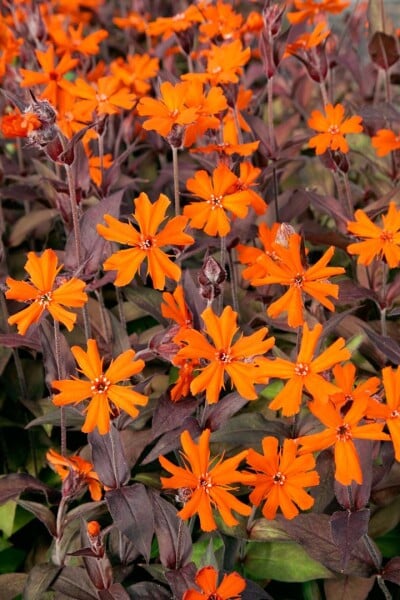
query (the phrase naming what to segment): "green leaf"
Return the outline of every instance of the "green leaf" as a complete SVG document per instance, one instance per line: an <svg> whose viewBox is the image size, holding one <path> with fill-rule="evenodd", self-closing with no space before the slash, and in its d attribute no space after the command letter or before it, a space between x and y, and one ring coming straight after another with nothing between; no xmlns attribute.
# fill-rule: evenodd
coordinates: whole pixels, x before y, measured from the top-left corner
<svg viewBox="0 0 400 600"><path fill-rule="evenodd" d="M219 570L223 567L223 559L225 550L225 546L223 540L219 534L215 535L205 536L194 544L193 545L191 560L196 564L197 570L205 566L210 565Z"/></svg>
<svg viewBox="0 0 400 600"><path fill-rule="evenodd" d="M289 582L303 582L321 578L328 578L332 577L332 573L320 563L312 559L300 545L294 542L286 542L258 543L250 542L247 547L247 551L244 561L244 572L245 576L259 581L264 581L268 579Z"/></svg>
<svg viewBox="0 0 400 600"><path fill-rule="evenodd" d="M14 523L16 508L16 501L11 500L0 506L0 528L8 538L12 535L14 528Z"/></svg>

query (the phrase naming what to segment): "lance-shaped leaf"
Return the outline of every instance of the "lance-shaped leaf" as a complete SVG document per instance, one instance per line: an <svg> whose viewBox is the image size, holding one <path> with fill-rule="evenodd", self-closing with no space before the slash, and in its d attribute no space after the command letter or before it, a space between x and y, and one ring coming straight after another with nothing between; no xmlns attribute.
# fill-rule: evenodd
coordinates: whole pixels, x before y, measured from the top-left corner
<svg viewBox="0 0 400 600"><path fill-rule="evenodd" d="M197 420L193 417L188 417L182 421L180 427L172 431L169 431L160 438L156 444L142 462L141 464L145 465L155 460L157 460L160 455L164 455L173 450L177 449L180 445L179 437L184 430L188 430L192 438L198 437L201 433L201 429Z"/></svg>
<svg viewBox="0 0 400 600"><path fill-rule="evenodd" d="M126 484L129 480L130 476L130 471L124 453L120 437L120 432L112 425L108 434L104 435L99 434L97 428L88 434L88 439L92 452L92 460L94 467L102 482L108 488L114 489Z"/></svg>
<svg viewBox="0 0 400 600"><path fill-rule="evenodd" d="M130 600L130 597L126 590L122 586L122 585L118 583L114 583L109 589L105 590L99 590L98 593L99 600Z"/></svg>
<svg viewBox="0 0 400 600"><path fill-rule="evenodd" d="M68 598L72 598L75 600L98 600L97 594L85 570L81 568L68 566L63 568L56 580L53 583L51 587L57 592L64 594Z"/></svg>
<svg viewBox="0 0 400 600"><path fill-rule="evenodd" d="M393 35L389 35L381 31L376 31L369 42L368 47L369 53L373 62L384 70L388 70L391 66L397 62L400 56L396 39Z"/></svg>
<svg viewBox="0 0 400 600"><path fill-rule="evenodd" d="M191 588L195 588L195 581L194 581L197 570L195 564L191 562L187 564L183 567L179 569L175 570L168 571L164 574L170 586L174 596L174 598L182 598L185 591Z"/></svg>
<svg viewBox="0 0 400 600"><path fill-rule="evenodd" d="M178 517L176 508L155 492L150 490L149 494L153 508L155 532L157 537L161 564L169 569L177 569L186 564L189 560L191 554L192 546L191 534L186 524Z"/></svg>
<svg viewBox="0 0 400 600"><path fill-rule="evenodd" d="M330 521L332 540L340 551L341 559L341 571L345 571L352 552L359 539L368 532L368 526L370 514L369 509L364 509L353 512L349 510L343 511L336 511L331 517Z"/></svg>
<svg viewBox="0 0 400 600"><path fill-rule="evenodd" d="M27 501L19 499L18 498L17 502L21 507L30 512L42 522L46 527L50 534L54 537L56 536L56 520L54 515L51 510L42 504L35 502Z"/></svg>
<svg viewBox="0 0 400 600"><path fill-rule="evenodd" d="M21 473L14 473L0 478L0 504L3 504L9 500L14 499L24 492L41 492L47 497L51 497L57 500L60 494L29 474Z"/></svg>
<svg viewBox="0 0 400 600"><path fill-rule="evenodd" d="M384 579L392 582L400 586L400 557L394 557L387 563L383 569L381 574Z"/></svg>
<svg viewBox="0 0 400 600"><path fill-rule="evenodd" d="M61 567L48 564L41 564L33 567L30 571L27 578L23 593L23 600L42 600L45 594L53 582L61 571Z"/></svg>
<svg viewBox="0 0 400 600"><path fill-rule="evenodd" d="M154 533L154 520L153 511L149 511L149 497L143 484L134 484L134 485L113 490L106 493L105 499L114 522L117 528L128 537L137 549L144 557L148 562L150 555L152 538Z"/></svg>
<svg viewBox="0 0 400 600"><path fill-rule="evenodd" d="M186 418L191 416L198 404L197 400L191 399L175 403L170 400L168 396L164 394L159 399L153 415L152 425L153 439L155 439L162 434L176 429L178 424L183 422Z"/></svg>
<svg viewBox="0 0 400 600"><path fill-rule="evenodd" d="M372 328L367 326L363 326L363 328L369 338L380 352L385 356L387 360L391 362L395 365L400 365L400 346L395 340L390 337L381 335L375 332Z"/></svg>
<svg viewBox="0 0 400 600"><path fill-rule="evenodd" d="M154 583L148 582L142 582L132 585L128 588L129 596L131 600L171 600L171 595L169 591L160 585Z"/></svg>

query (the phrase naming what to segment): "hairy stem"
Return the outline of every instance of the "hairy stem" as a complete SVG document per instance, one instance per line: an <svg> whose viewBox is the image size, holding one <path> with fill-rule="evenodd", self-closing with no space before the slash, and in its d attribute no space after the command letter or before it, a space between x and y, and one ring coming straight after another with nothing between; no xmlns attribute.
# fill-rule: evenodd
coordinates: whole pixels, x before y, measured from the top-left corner
<svg viewBox="0 0 400 600"><path fill-rule="evenodd" d="M56 361L57 377L59 379L61 379L63 375L61 363L60 336L59 322L54 319L53 321L54 327L55 356ZM66 456L67 441L65 413L65 407L60 405L60 435L61 455Z"/></svg>
<svg viewBox="0 0 400 600"><path fill-rule="evenodd" d="M180 213L180 206L179 183L179 176L178 153L178 148L171 146L172 150L173 166L173 172L174 194L174 198L175 214L177 217Z"/></svg>

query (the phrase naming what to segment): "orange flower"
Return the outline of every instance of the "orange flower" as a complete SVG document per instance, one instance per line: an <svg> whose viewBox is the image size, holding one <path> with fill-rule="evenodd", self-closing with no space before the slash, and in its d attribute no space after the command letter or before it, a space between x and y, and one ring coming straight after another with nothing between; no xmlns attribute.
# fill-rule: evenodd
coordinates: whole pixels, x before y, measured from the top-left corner
<svg viewBox="0 0 400 600"><path fill-rule="evenodd" d="M234 11L231 4L218 0L215 5L211 4L205 5L202 11L204 22L199 26L200 36L200 42L209 43L209 40L214 39L230 40L239 37L241 28L243 23L243 19L242 15Z"/></svg>
<svg viewBox="0 0 400 600"><path fill-rule="evenodd" d="M47 99L54 107L58 107L58 102L60 91L60 84L64 81L63 76L77 65L79 61L75 58L71 58L70 52L66 52L62 57L58 64L55 64L56 59L53 45L49 44L48 49L44 52L39 50L35 50L36 57L42 69L42 72L19 69L23 78L20 84L23 87L32 87L37 85L46 84L46 87L40 97Z"/></svg>
<svg viewBox="0 0 400 600"><path fill-rule="evenodd" d="M319 433L298 437L296 442L302 446L299 452L301 454L322 450L334 446L335 468L335 479L344 485L351 485L352 481L361 484L363 480L359 457L353 439L388 440L389 436L381 431L385 423L359 424L365 416L369 399L364 397L350 402L350 407L346 406L344 411L330 403L322 402L316 398L308 404L310 412L325 425L327 429Z"/></svg>
<svg viewBox="0 0 400 600"><path fill-rule="evenodd" d="M98 77L97 82L90 84L86 80L79 77L72 83L68 81L63 81L60 86L70 94L80 99L75 106L76 113L80 114L83 121L94 112L100 115L109 115L118 113L122 109L131 110L135 101L135 96L125 87L121 88L120 82L118 78L113 76Z"/></svg>
<svg viewBox="0 0 400 600"><path fill-rule="evenodd" d="M351 254L358 254L358 264L368 265L375 259L385 260L391 269L399 266L400 262L400 210L397 210L395 202L390 202L388 212L382 216L382 226L380 227L371 221L365 212L360 209L355 212L355 221L348 222L347 227L350 232L359 237L364 238L364 241L353 243L347 246L347 251Z"/></svg>
<svg viewBox="0 0 400 600"><path fill-rule="evenodd" d="M80 493L84 487L88 486L91 497L93 501L97 501L101 500L102 494L102 485L97 474L93 469L93 465L89 462L76 455L67 458L50 449L46 454L46 458L53 469L60 477L63 483L62 488L62 493L63 497L73 497Z"/></svg>
<svg viewBox="0 0 400 600"><path fill-rule="evenodd" d="M184 142L184 146L190 146L209 129L218 129L220 125L220 119L215 116L228 108L227 101L220 87L212 87L206 95L203 91L203 84L199 81L195 80L187 84L187 92L185 96L185 103L188 108L195 108L197 113L195 122L188 125L185 131Z"/></svg>
<svg viewBox="0 0 400 600"><path fill-rule="evenodd" d="M11 114L4 115L1 120L0 129L4 137L28 137L34 131L42 127L42 123L34 112L29 111L22 113L16 108Z"/></svg>
<svg viewBox="0 0 400 600"><path fill-rule="evenodd" d="M137 107L138 115L151 117L143 122L143 128L147 130L154 130L164 137L168 136L175 127L183 127L195 122L197 118L197 107L187 107L185 101L186 94L189 88L187 82L181 82L174 85L167 81L160 85L160 99L156 99L149 97L141 98Z"/></svg>
<svg viewBox="0 0 400 600"><path fill-rule="evenodd" d="M325 21L321 21L323 22L318 23L312 32L307 32L302 34L293 42L287 45L285 52L284 57L291 55L295 55L299 51L304 50L308 50L315 47L319 45L329 36L330 32Z"/></svg>
<svg viewBox="0 0 400 600"><path fill-rule="evenodd" d="M232 192L238 180L237 176L224 164L220 163L211 176L204 170L197 171L193 177L187 180L187 189L204 201L202 202L194 202L184 207L184 215L190 218L190 226L196 229L204 229L205 233L214 236L218 235L225 236L230 232L230 222L226 213L227 209L237 216L243 218L247 215L248 207L251 202L251 196L247 190Z"/></svg>
<svg viewBox="0 0 400 600"><path fill-rule="evenodd" d="M328 149L334 150L339 150L346 154L349 150L349 146L344 136L350 133L360 133L363 129L361 124L362 118L359 116L354 116L348 119L344 119L344 107L340 104L335 105L329 104L325 105L325 116L318 110L313 111L307 125L320 133L309 139L309 146L314 149L317 155L323 154Z"/></svg>
<svg viewBox="0 0 400 600"><path fill-rule="evenodd" d="M287 18L291 24L297 24L307 20L312 21L321 14L323 15L327 13L338 14L349 6L350 2L346 0L294 0L294 6L296 10L295 12L287 12Z"/></svg>
<svg viewBox="0 0 400 600"><path fill-rule="evenodd" d="M194 239L183 231L187 224L188 219L182 215L170 219L162 230L158 231L159 227L166 216L166 211L170 203L169 199L162 193L156 202L151 203L147 195L143 192L134 200L135 210L133 216L139 226L139 232L129 223L122 223L110 215L103 215L108 227L100 224L96 226L98 233L107 240L129 245L133 248L119 251L110 256L104 264L104 270L117 270L117 276L114 283L117 286L124 286L131 282L142 263L147 259L148 263L147 273L152 277L154 289L164 289L166 277L178 282L182 271L160 248L173 245L184 246L194 243Z"/></svg>
<svg viewBox="0 0 400 600"><path fill-rule="evenodd" d="M66 52L78 52L84 55L97 55L100 51L99 44L108 37L108 33L104 28L87 34L83 37L83 31L84 23L80 22L75 28L73 25L68 25L67 31L63 28L65 21L52 20L51 26L48 31L57 49L57 54L62 54Z"/></svg>
<svg viewBox="0 0 400 600"><path fill-rule="evenodd" d="M38 322L45 311L50 313L53 319L62 323L71 332L78 316L63 307L82 307L88 300L87 294L83 291L86 285L84 281L73 277L69 279L60 278L57 282L56 278L63 266L58 264L58 258L53 250L47 248L40 257L33 252L28 253L28 259L24 267L30 277L30 282L18 281L10 277L5 280L9 288L5 294L6 298L23 302L28 302L29 306L21 311L9 317L8 324L17 324L19 334L24 335L32 324Z"/></svg>
<svg viewBox="0 0 400 600"><path fill-rule="evenodd" d="M197 6L191 4L186 10L178 13L170 17L158 17L156 20L149 23L146 32L149 36L157 36L162 35L163 39L167 39L175 33L178 34L187 30L197 23L203 21L202 13Z"/></svg>
<svg viewBox="0 0 400 600"><path fill-rule="evenodd" d="M111 167L113 163L112 153L107 153L103 155L102 160L101 160L100 156L94 156L90 154L88 155L89 171L91 180L99 187L102 185L102 176L103 172L101 167L103 163L103 171L105 171Z"/></svg>
<svg viewBox="0 0 400 600"><path fill-rule="evenodd" d="M346 272L343 267L331 267L327 266L334 253L334 249L332 245L315 264L309 267L303 265L301 253L301 236L295 233L288 238L288 248L278 243L272 244L275 254L274 259L266 254L260 258L260 266L265 267L267 274L261 278L252 280L251 283L256 286L277 283L289 287L288 291L276 301L269 305L267 312L273 319L286 310L288 315L288 323L291 328L301 326L304 322L303 310L304 294L311 296L331 311L335 310L333 303L328 299L328 295L337 298L339 290L338 285L330 283L327 278Z"/></svg>
<svg viewBox="0 0 400 600"><path fill-rule="evenodd" d="M211 48L207 55L207 75L211 85L225 84L230 83L238 83L242 68L250 59L251 55L251 51L249 47L243 49L242 42L238 39L232 42L217 46L211 43Z"/></svg>
<svg viewBox="0 0 400 600"><path fill-rule="evenodd" d="M282 449L278 450L278 440L273 437L265 437L262 441L263 455L250 448L248 452L247 462L256 472L252 483L249 484L255 487L248 498L257 507L265 500L262 511L266 519L274 519L279 507L286 519L292 519L299 514L298 506L301 510L307 510L313 506L314 500L303 488L319 485L319 475L315 469L315 460L311 454L297 456L297 446L294 440L285 438Z"/></svg>
<svg viewBox="0 0 400 600"><path fill-rule="evenodd" d="M162 294L163 304L161 304L161 312L164 317L171 319L182 328L191 328L193 325L193 316L186 303L184 298L184 294L182 285L178 285L173 293L165 292Z"/></svg>
<svg viewBox="0 0 400 600"><path fill-rule="evenodd" d="M372 396L376 393L380 385L380 381L378 377L371 377L355 386L356 366L350 362L343 365L337 365L333 368L333 372L336 383L341 391L330 396L330 400L336 409L344 410L349 403L370 401Z"/></svg>
<svg viewBox="0 0 400 600"><path fill-rule="evenodd" d="M260 370L263 375L280 379L288 379L287 383L270 404L272 410L282 409L283 416L291 416L299 412L304 387L313 397L326 402L329 396L341 391L337 386L329 382L320 374L329 369L335 364L349 359L351 355L349 350L345 348L345 342L343 338L339 338L318 356L313 358L323 328L321 324L316 324L312 331L305 322L300 347L296 361L292 362L281 358L277 358L273 360L268 360L262 364Z"/></svg>
<svg viewBox="0 0 400 600"><path fill-rule="evenodd" d="M264 339L268 332L265 326L249 336L241 336L236 342L232 343L233 338L238 331L237 322L237 313L228 305L219 318L209 306L201 315L205 325L205 331L213 341L213 346L202 333L192 329L182 331L175 337L175 341L187 344L177 352L176 356L178 360L182 358L199 360L204 359L209 363L193 381L189 387L193 395L206 391L206 399L208 403L214 403L218 401L221 388L225 388L224 379L226 375L232 380L233 385L242 397L252 401L258 397L253 385L259 381L260 372L260 365L265 359L260 358L274 345L274 338Z"/></svg>
<svg viewBox="0 0 400 600"><path fill-rule="evenodd" d="M129 87L136 96L141 96L147 93L151 87L149 80L157 75L159 70L159 59L146 54L135 54L126 56L126 61L119 57L111 63L110 67L112 74L120 80L122 84Z"/></svg>
<svg viewBox="0 0 400 600"><path fill-rule="evenodd" d="M371 141L372 145L375 149L378 156L381 157L385 156L391 152L395 151L400 149L400 136L395 134L395 132L389 129L381 129L377 131L376 135L372 137Z"/></svg>
<svg viewBox="0 0 400 600"><path fill-rule="evenodd" d="M146 30L147 24L146 20L137 12L131 11L124 17L114 17L112 20L114 24L118 27L123 29L128 28L135 30L135 32L142 33Z"/></svg>
<svg viewBox="0 0 400 600"><path fill-rule="evenodd" d="M257 215L263 214L266 210L268 206L262 197L252 189L256 185L255 181L261 173L261 169L254 167L249 161L244 161L240 163L240 171L239 176L233 186L233 191L246 191L249 196L251 205Z"/></svg>
<svg viewBox="0 0 400 600"><path fill-rule="evenodd" d="M213 598L217 600L233 600L240 599L240 593L246 588L246 581L236 572L225 574L220 584L218 586L218 572L211 566L207 566L200 569L195 576L195 582L201 590L201 592L191 589L187 590L183 595L182 600L205 600Z"/></svg>
<svg viewBox="0 0 400 600"><path fill-rule="evenodd" d="M278 260L274 247L277 235L281 225L280 223L274 223L270 229L265 223L261 223L258 229L258 237L262 244L263 249L252 246L247 246L240 244L236 247L238 254L239 262L247 266L242 273L243 277L248 280L259 279L267 275L268 271L266 266L262 263L265 255L269 256L273 260Z"/></svg>
<svg viewBox="0 0 400 600"><path fill-rule="evenodd" d="M78 346L73 346L71 350L74 357L79 366L82 373L86 376L87 380L81 380L77 378L66 380L56 380L52 382L52 387L61 393L53 397L53 403L57 406L63 406L78 403L90 398L89 404L85 410L86 417L82 430L85 434L97 429L102 436L110 431L110 417L116 417L122 409L135 419L139 412L135 405L143 406L147 404L148 398L125 385L117 385L118 382L123 381L142 371L144 367L144 360L133 360L136 353L132 350L127 350L114 359L106 370L103 369L103 361L100 357L96 341L90 338L87 343L87 352Z"/></svg>
<svg viewBox="0 0 400 600"><path fill-rule="evenodd" d="M245 482L250 478L236 470L239 464L247 455L246 450L226 460L216 457L210 460L210 450L209 446L210 430L206 428L200 436L198 444L195 444L187 430L181 434L181 442L183 450L181 454L185 467L176 466L163 456L158 457L162 467L172 474L171 478L161 477L162 488L178 489L179 496L185 504L182 510L178 511L178 515L183 521L198 513L200 520L200 526L203 531L211 531L217 528L212 511L213 506L218 510L224 522L230 527L237 525L239 521L232 515L232 510L242 515L249 516L252 510L229 492L234 489L230 484L235 483Z"/></svg>
<svg viewBox="0 0 400 600"><path fill-rule="evenodd" d="M395 459L400 462L400 366L395 369L391 367L387 367L382 370L382 379L385 393L386 403L383 404L375 400L371 400L368 405L367 412L367 416L370 418L384 419L388 428L391 439L394 447Z"/></svg>

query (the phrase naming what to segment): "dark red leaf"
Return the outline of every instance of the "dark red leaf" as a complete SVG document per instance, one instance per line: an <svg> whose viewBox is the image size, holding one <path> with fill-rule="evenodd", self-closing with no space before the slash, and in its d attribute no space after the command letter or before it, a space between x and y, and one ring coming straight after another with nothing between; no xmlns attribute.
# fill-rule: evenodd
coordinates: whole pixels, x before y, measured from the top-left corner
<svg viewBox="0 0 400 600"><path fill-rule="evenodd" d="M170 592L160 585L155 583L147 582L141 582L136 584L132 585L128 588L129 596L131 600L170 600L171 596Z"/></svg>
<svg viewBox="0 0 400 600"><path fill-rule="evenodd" d="M177 515L177 509L151 489L149 493L153 508L155 531L158 542L161 564L169 569L175 569L185 565L189 560L192 550L192 543L190 531L185 523Z"/></svg>
<svg viewBox="0 0 400 600"><path fill-rule="evenodd" d="M218 430L236 413L244 406L247 404L247 400L246 400L236 392L232 392L224 397L215 404L211 405L206 405L205 410L204 419L205 427L209 428L212 432Z"/></svg>
<svg viewBox="0 0 400 600"><path fill-rule="evenodd" d="M28 348L37 351L41 351L41 345L36 335L32 336L27 335L23 336L18 334L6 333L8 334L0 334L0 345L9 348Z"/></svg>
<svg viewBox="0 0 400 600"><path fill-rule="evenodd" d="M102 590L98 591L98 596L100 600L130 600L130 597L126 590L122 586L122 585L118 583L114 583L111 587L106 590Z"/></svg>
<svg viewBox="0 0 400 600"><path fill-rule="evenodd" d="M51 587L57 592L64 594L66 598L70 598L74 600L98 600L97 594L85 570L81 568L68 566L63 568L61 572Z"/></svg>
<svg viewBox="0 0 400 600"><path fill-rule="evenodd" d="M365 332L369 338L380 352L391 362L395 365L400 365L400 345L393 339L387 336L384 336L375 332L373 329L367 326L362 326Z"/></svg>
<svg viewBox="0 0 400 600"><path fill-rule="evenodd" d="M177 424L181 423L194 412L198 404L196 400L192 398L186 399L176 403L172 402L168 396L164 394L159 399L153 415L152 426L153 439L155 439L164 433L169 431L176 430Z"/></svg>
<svg viewBox="0 0 400 600"><path fill-rule="evenodd" d="M334 579L324 579L324 588L326 600L367 600L369 597L369 593L374 585L375 581L375 577L365 578L346 575L339 575Z"/></svg>
<svg viewBox="0 0 400 600"><path fill-rule="evenodd" d="M21 507L30 512L42 522L46 527L49 532L51 536L56 536L56 520L54 515L50 509L43 505L39 503L18 499L17 502Z"/></svg>
<svg viewBox="0 0 400 600"><path fill-rule="evenodd" d="M92 452L92 461L102 483L109 488L114 489L126 484L129 480L130 476L130 471L124 453L120 437L120 433L113 424L108 434L104 435L99 434L97 428L88 435L88 439Z"/></svg>
<svg viewBox="0 0 400 600"><path fill-rule="evenodd" d="M118 529L128 537L137 549L145 558L148 562L150 555L152 538L154 533L154 519L153 512L149 510L149 497L143 484L134 484L132 486L121 488L106 492L105 499L114 522Z"/></svg>
<svg viewBox="0 0 400 600"><path fill-rule="evenodd" d="M353 549L360 538L367 533L370 514L369 509L363 509L358 511L352 512L350 510L334 512L331 517L330 522L332 539L340 551L341 559L341 571L345 571Z"/></svg>
<svg viewBox="0 0 400 600"><path fill-rule="evenodd" d="M398 61L400 55L399 55L397 43L396 39L393 35L389 35L380 31L376 31L372 37L368 45L369 53L373 62L380 67L386 70Z"/></svg>
<svg viewBox="0 0 400 600"><path fill-rule="evenodd" d="M381 573L384 580L390 581L400 586L400 557L394 557L386 564Z"/></svg>
<svg viewBox="0 0 400 600"><path fill-rule="evenodd" d="M59 497L59 493L41 482L37 479L28 474L22 473L13 473L0 478L0 505L3 504L9 500L14 499L24 492L42 492L46 497L50 496L57 499Z"/></svg>
<svg viewBox="0 0 400 600"><path fill-rule="evenodd" d="M30 571L24 588L23 598L31 600L42 600L45 596L45 594L52 584L55 579L58 575L62 567L60 567L49 564L42 564L34 566Z"/></svg>
<svg viewBox="0 0 400 600"><path fill-rule="evenodd" d="M189 589L193 588L197 589L195 582L195 577L197 570L196 566L192 561L180 569L168 571L164 574L170 586L174 596L174 598L182 598L184 593Z"/></svg>
<svg viewBox="0 0 400 600"><path fill-rule="evenodd" d="M183 420L179 428L169 431L160 438L150 452L145 457L141 464L145 465L155 460L157 460L160 455L165 455L174 450L180 447L180 435L184 430L188 430L192 438L198 437L202 431L198 422L194 417L189 417Z"/></svg>

